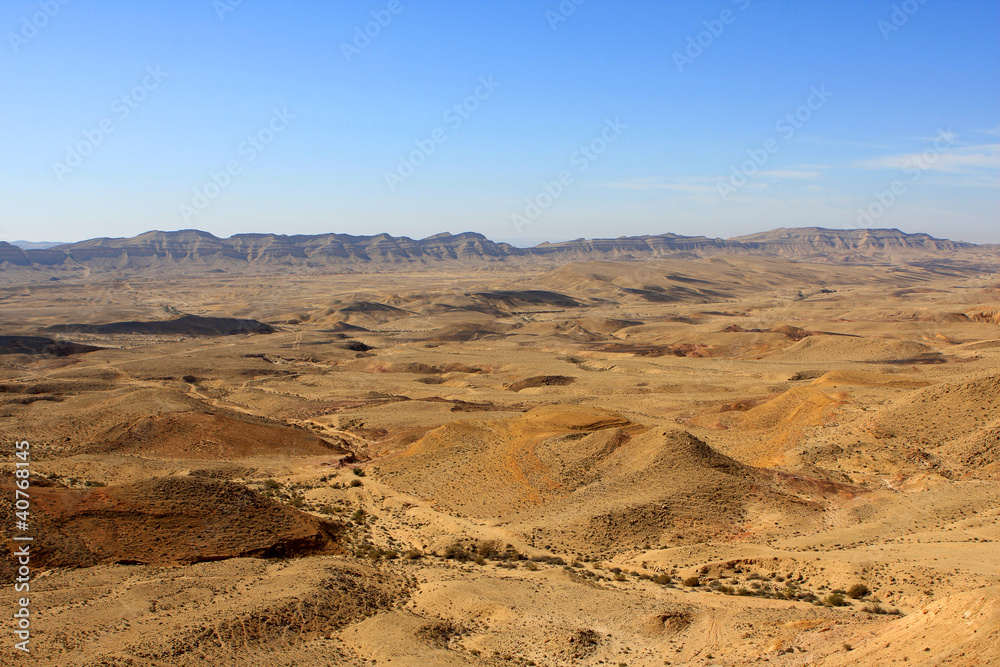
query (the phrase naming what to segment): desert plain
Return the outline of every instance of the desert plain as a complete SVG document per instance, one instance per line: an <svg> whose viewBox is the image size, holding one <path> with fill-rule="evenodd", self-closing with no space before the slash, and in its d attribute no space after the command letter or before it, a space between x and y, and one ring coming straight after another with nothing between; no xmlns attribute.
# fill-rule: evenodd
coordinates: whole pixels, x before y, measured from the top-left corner
<svg viewBox="0 0 1000 667"><path fill-rule="evenodd" d="M15 441L31 442L32 640L30 657L16 655L7 636L3 665L470 665L1000 665L1000 276L996 267L918 262L812 262L744 254L708 257L467 266L433 262L363 271L76 274L55 279L10 273L0 285L0 399L2 540L13 545ZM4 547L3 581L12 581L17 566ZM16 596L6 585L6 609Z"/></svg>

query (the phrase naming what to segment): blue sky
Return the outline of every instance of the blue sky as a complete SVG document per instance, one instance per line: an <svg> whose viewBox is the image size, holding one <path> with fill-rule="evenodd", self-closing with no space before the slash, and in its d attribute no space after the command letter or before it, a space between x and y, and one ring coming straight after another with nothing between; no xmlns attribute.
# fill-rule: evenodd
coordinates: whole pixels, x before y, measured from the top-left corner
<svg viewBox="0 0 1000 667"><path fill-rule="evenodd" d="M977 242L1000 243L1000 3L994 1L716 0L704 2L612 0L384 0L354 2L253 0L0 0L0 204L0 240L77 240L99 236L130 236L152 229L201 228L222 237L241 232L391 234L419 238L440 232L474 231L527 246L543 240L664 233L726 237L784 226L891 227Z"/></svg>

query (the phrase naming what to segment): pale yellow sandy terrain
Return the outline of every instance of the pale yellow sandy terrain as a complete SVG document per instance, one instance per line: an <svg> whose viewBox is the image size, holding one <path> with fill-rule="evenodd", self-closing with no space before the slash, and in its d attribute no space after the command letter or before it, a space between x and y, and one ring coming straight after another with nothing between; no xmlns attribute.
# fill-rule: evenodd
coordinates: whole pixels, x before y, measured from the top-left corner
<svg viewBox="0 0 1000 667"><path fill-rule="evenodd" d="M166 277L7 285L0 292L3 334L40 337L101 348L40 351L11 343L0 357L0 435L32 442L34 558L32 664L45 665L778 665L1000 665L1000 275L917 266L805 264L754 257L722 256L688 261L590 262L554 267L277 276ZM210 322L217 336L168 326L137 334L124 322L171 322L181 313L268 325ZM12 514L14 456L9 446L1 464L4 516ZM14 528L5 518L0 531L6 545Z"/></svg>

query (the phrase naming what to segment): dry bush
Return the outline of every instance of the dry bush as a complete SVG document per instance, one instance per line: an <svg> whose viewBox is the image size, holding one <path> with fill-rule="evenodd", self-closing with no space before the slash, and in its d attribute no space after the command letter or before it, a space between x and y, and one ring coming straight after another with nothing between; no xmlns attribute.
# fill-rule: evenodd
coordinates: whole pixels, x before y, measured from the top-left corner
<svg viewBox="0 0 1000 667"><path fill-rule="evenodd" d="M860 599L868 596L871 592L868 586L862 583L858 583L851 586L847 591L848 596L853 599Z"/></svg>

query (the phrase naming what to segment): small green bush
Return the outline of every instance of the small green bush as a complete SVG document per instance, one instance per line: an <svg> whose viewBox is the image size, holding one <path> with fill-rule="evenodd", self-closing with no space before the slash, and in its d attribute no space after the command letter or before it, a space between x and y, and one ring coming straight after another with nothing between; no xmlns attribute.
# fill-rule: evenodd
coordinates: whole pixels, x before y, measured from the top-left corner
<svg viewBox="0 0 1000 667"><path fill-rule="evenodd" d="M362 480L358 479L352 479L349 486L352 488L355 488L363 486Z"/></svg>
<svg viewBox="0 0 1000 667"><path fill-rule="evenodd" d="M696 587L700 586L700 581L699 577L695 576L691 576L683 580L683 585L687 587Z"/></svg>
<svg viewBox="0 0 1000 667"><path fill-rule="evenodd" d="M277 489L281 487L280 483L273 479L268 479L264 481L264 486L269 489Z"/></svg>
<svg viewBox="0 0 1000 667"><path fill-rule="evenodd" d="M359 477L363 477L365 476L365 472L362 468L356 467L352 469L352 471L354 475Z"/></svg>

